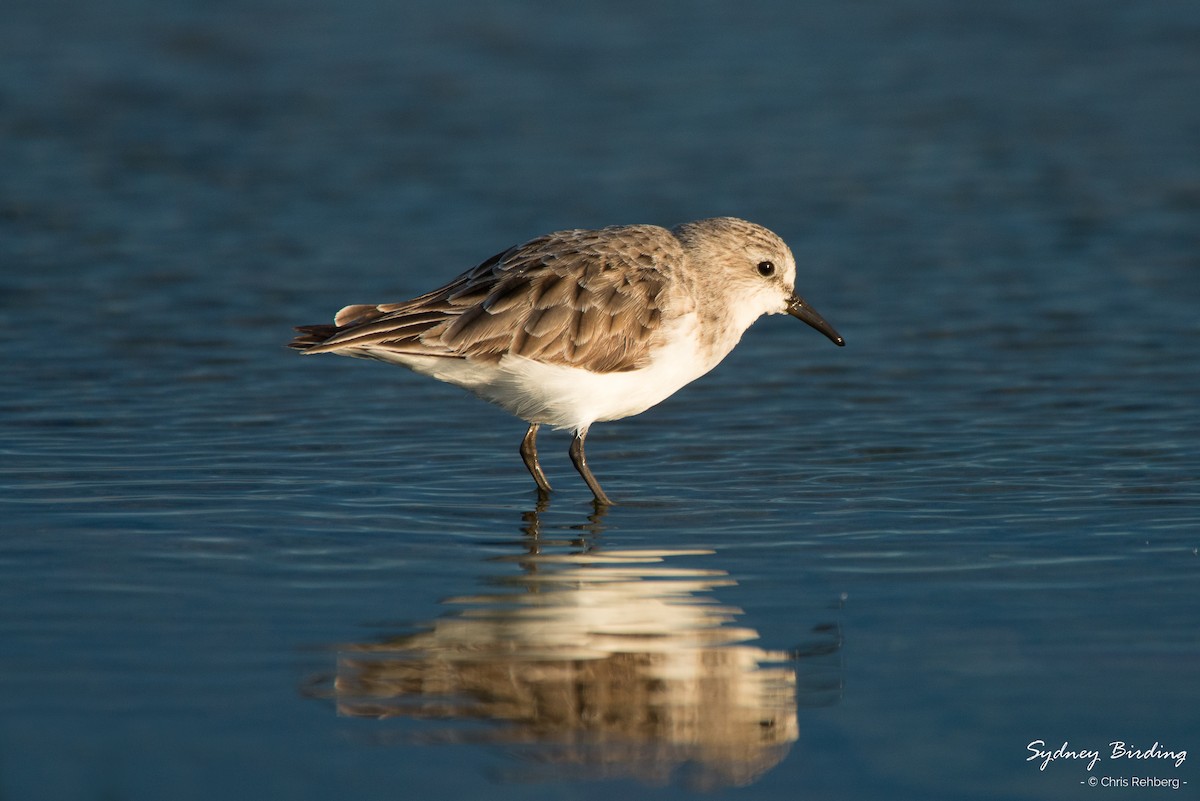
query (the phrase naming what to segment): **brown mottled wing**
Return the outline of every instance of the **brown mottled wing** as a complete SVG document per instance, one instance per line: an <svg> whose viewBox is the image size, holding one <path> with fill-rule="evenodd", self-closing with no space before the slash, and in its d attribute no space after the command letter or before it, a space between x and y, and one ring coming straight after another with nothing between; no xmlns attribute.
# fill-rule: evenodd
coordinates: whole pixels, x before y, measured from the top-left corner
<svg viewBox="0 0 1200 801"><path fill-rule="evenodd" d="M626 371L645 365L666 304L667 273L683 258L682 247L671 233L659 227L639 225L592 230L574 230L552 233L498 254L439 289L404 303L345 307L337 316L335 327L309 326L293 345L309 353L330 352L379 357L379 352L463 358L495 363L509 353L549 363L583 367L598 372Z"/></svg>

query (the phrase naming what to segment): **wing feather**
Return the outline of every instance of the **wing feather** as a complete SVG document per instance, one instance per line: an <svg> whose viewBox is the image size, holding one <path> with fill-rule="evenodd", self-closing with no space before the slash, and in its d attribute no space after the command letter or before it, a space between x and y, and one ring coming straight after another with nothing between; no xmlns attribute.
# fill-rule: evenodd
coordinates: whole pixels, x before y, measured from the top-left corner
<svg viewBox="0 0 1200 801"><path fill-rule="evenodd" d="M337 314L331 337L319 340L331 327L310 326L291 344L307 353L332 352L378 357L378 352L469 359L493 363L508 354L601 372L628 371L645 365L671 299L669 273L684 257L682 247L672 233L656 226L640 225L591 230L560 231L503 251L440 288L412 300L392 304L347 306Z"/></svg>

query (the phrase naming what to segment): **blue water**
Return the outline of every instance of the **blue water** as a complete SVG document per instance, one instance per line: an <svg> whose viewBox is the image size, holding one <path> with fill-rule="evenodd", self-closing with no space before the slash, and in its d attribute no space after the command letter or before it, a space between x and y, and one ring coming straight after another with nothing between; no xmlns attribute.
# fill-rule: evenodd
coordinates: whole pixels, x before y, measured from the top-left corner
<svg viewBox="0 0 1200 801"><path fill-rule="evenodd" d="M1192 2L627 4L287 2L64 2L12 4L0 22L0 784L0 799L422 798L847 798L1093 798L1088 778L1157 777L1186 791L1117 789L1111 795L1186 797L1200 782L1200 444L1200 12ZM524 425L457 390L382 364L297 356L283 347L294 324L321 322L346 303L399 300L430 288L507 245L559 227L682 220L733 213L776 229L797 252L800 290L848 340L841 350L790 318L763 319L719 369L645 415L593 429L589 461L617 505L599 516L566 458L567 437L543 434L543 462L558 491L542 509L516 451ZM1083 760L1028 761L1032 741L1102 753L1091 772ZM1189 756L1113 760L1110 742Z"/></svg>

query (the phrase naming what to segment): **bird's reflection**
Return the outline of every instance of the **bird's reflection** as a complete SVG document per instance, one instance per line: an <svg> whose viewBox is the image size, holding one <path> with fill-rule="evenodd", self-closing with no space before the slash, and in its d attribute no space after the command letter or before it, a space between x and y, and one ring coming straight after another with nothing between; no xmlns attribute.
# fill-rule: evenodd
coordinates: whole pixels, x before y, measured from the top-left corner
<svg viewBox="0 0 1200 801"><path fill-rule="evenodd" d="M525 757L525 777L629 777L653 783L669 782L679 771L691 786L710 787L748 784L780 762L797 735L797 652L768 651L750 644L759 635L735 622L741 611L715 602L710 592L736 583L722 569L695 566L712 550L602 549L595 542L602 522L595 516L583 533L561 541L544 537L538 511L526 514L525 537L517 553L499 559L515 563L518 573L493 582L485 592L445 600L455 610L419 632L340 648L333 692L339 714L360 717L398 717L488 721L498 725L483 730L451 728L438 739L506 744ZM817 628L822 632L808 654L836 655L839 645L836 627Z"/></svg>

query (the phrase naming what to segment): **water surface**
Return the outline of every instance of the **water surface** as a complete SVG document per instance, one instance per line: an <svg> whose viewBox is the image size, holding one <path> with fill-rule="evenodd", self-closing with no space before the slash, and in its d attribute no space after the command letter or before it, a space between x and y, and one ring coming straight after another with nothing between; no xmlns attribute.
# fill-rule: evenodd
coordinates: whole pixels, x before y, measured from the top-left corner
<svg viewBox="0 0 1200 801"><path fill-rule="evenodd" d="M1194 760L1027 762L1031 741L1107 750L1110 742L1198 753L1200 398L1200 135L1200 16L1188 2L1008 4L982 9L945 2L558 7L552 4L158 3L18 4L0 26L0 367L0 795L13 798L642 797L1089 798L1088 777L1143 775L1199 783ZM344 303L397 300L430 288L505 246L557 227L681 220L733 213L775 228L796 250L802 292L848 339L841 350L789 318L763 319L715 372L643 416L594 428L588 459L618 505L598 516L566 459L567 436L543 435L543 464L559 492L542 508L516 453L524 425L457 390L389 366L332 358L301 359L284 348L291 325L324 321Z"/></svg>

